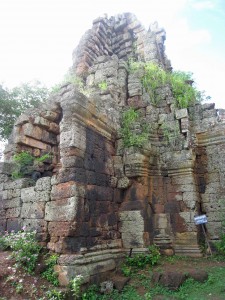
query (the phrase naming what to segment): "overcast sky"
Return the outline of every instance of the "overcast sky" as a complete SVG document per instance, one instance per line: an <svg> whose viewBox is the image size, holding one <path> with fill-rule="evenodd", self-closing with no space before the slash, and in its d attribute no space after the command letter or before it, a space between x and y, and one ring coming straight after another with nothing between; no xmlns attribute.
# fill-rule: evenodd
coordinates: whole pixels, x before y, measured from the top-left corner
<svg viewBox="0 0 225 300"><path fill-rule="evenodd" d="M109 16L117 13L128 12L134 13L146 28L157 19L160 26L164 27L167 33L166 48L167 55L175 69L192 72L200 90L206 90L207 95L210 95L217 108L225 108L225 94L224 90L225 72L225 0L116 0L110 1L104 0L0 0L0 81L7 86L11 87L25 81L29 81L33 79L38 79L49 85L59 82L72 64L72 52L84 32L92 26L92 20L105 13Z"/></svg>

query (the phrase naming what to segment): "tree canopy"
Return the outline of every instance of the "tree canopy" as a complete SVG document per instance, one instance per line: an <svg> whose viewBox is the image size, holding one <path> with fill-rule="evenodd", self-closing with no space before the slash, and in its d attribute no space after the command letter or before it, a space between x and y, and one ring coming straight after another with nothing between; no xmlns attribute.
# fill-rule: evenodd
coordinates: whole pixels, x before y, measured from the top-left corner
<svg viewBox="0 0 225 300"><path fill-rule="evenodd" d="M42 83L38 81L23 83L21 85L14 87L10 89L1 85L0 86L0 137L4 140L8 138L12 130L15 121L19 115L29 108L33 108L37 107L46 100L49 95L49 89L42 84Z"/></svg>

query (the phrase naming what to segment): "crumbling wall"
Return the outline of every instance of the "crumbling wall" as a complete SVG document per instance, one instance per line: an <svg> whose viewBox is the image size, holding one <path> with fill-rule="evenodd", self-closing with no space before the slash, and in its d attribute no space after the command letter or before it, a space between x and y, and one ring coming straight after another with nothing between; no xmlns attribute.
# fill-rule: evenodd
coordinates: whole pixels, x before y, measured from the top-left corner
<svg viewBox="0 0 225 300"><path fill-rule="evenodd" d="M157 102L153 100L142 84L143 70L131 70L129 60L157 63L166 70L171 70L170 63L166 57L164 48L165 32L155 22L147 32L133 14L126 13L109 19L105 17L96 19L93 23L93 27L83 37L73 55L73 66L70 71L84 84L82 89L68 83L63 85L58 93L52 96L42 108L26 112L17 120L5 154L5 162L1 165L0 182L1 199L0 214L0 222L1 230L18 230L23 226L37 230L39 240L52 250L61 254L57 268L61 284L67 284L70 278L82 272L87 281L99 278L104 274L115 269L116 263L127 251L142 252L152 243L159 245L161 252L170 255L174 253L197 256L201 255L199 247L200 230L194 223L194 215L206 213L209 221L206 227L209 237L212 241L218 239L224 212L224 165L225 149L224 142L225 118L224 110L216 110L213 104L196 104L184 109L179 109L169 84L162 85L156 92ZM41 178L25 178L14 181L11 180L13 154L25 150L37 157L49 152L53 154L52 159L46 162L40 171ZM141 147L125 147L121 132L121 114L132 107L139 114L139 122L133 123L132 132L141 134L141 124L147 125L148 139Z"/></svg>

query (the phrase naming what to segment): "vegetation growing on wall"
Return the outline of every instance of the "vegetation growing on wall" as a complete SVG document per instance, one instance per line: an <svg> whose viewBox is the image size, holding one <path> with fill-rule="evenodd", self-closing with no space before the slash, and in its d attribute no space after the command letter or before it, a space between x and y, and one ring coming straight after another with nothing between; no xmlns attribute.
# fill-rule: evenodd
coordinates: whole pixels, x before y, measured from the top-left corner
<svg viewBox="0 0 225 300"><path fill-rule="evenodd" d="M159 99L157 94L157 90L161 87L165 85L169 85L171 87L173 96L176 101L176 106L179 108L186 108L209 97L205 97L204 92L199 92L193 84L192 73L179 71L171 72L167 72L159 66L155 64L150 62L146 63L129 60L129 69L131 73L140 70L144 71L142 76L141 80L143 87L149 95L152 103L156 105L158 103Z"/></svg>
<svg viewBox="0 0 225 300"><path fill-rule="evenodd" d="M174 148L180 141L180 131L178 123L175 124L175 126L171 126L167 123L169 122L164 122L161 127L164 138L171 147Z"/></svg>
<svg viewBox="0 0 225 300"><path fill-rule="evenodd" d="M140 118L139 113L132 108L129 109L122 113L122 124L120 132L121 132L124 147L132 147L130 146L142 147L144 143L148 140L148 128L146 124L141 122ZM135 124L138 128L136 132L135 131Z"/></svg>
<svg viewBox="0 0 225 300"><path fill-rule="evenodd" d="M35 169L35 165L41 163L42 163L52 158L50 153L47 153L39 157L35 157L28 152L27 151L23 151L19 153L18 153L13 156L13 161L14 161L16 165L15 169L12 173L11 175L13 179L16 179L26 177L27 175L31 175L32 173Z"/></svg>

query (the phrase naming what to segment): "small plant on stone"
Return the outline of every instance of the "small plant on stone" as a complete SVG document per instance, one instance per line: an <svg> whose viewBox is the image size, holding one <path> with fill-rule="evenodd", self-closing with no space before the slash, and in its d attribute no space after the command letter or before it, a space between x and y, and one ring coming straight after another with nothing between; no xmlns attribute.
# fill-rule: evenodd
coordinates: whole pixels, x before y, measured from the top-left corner
<svg viewBox="0 0 225 300"><path fill-rule="evenodd" d="M12 250L12 256L16 261L17 265L22 267L29 273L33 273L34 270L36 266L41 247L38 243L36 239L36 232L34 231L28 231L22 230L22 231L7 233L4 235L6 245Z"/></svg>
<svg viewBox="0 0 225 300"><path fill-rule="evenodd" d="M149 263L153 266L158 263L161 255L160 254L159 247L154 244L152 246L151 244L148 248L149 253L148 256Z"/></svg>
<svg viewBox="0 0 225 300"><path fill-rule="evenodd" d="M148 247L149 253L145 254L145 253L136 254L132 257L127 257L125 262L127 266L130 266L139 269L143 268L147 265L151 265L153 266L158 263L158 262L160 258L160 253L158 248L156 245L152 245Z"/></svg>
<svg viewBox="0 0 225 300"><path fill-rule="evenodd" d="M161 126L162 131L163 135L164 138L167 143L173 148L175 148L176 145L180 143L181 139L180 138L180 129L178 123L177 123L173 126L168 125L165 121Z"/></svg>
<svg viewBox="0 0 225 300"><path fill-rule="evenodd" d="M98 86L99 87L101 91L106 91L108 87L107 82L105 81L103 81L99 83Z"/></svg>
<svg viewBox="0 0 225 300"><path fill-rule="evenodd" d="M70 282L70 286L72 293L73 296L75 300L79 299L79 298L81 294L81 286L83 282L83 276L81 275L77 275L77 276L73 278Z"/></svg>
<svg viewBox="0 0 225 300"><path fill-rule="evenodd" d="M53 254L51 255L45 259L46 269L44 272L42 272L41 276L47 280L55 286L57 286L59 285L58 276L56 272L54 271L54 267L57 263L57 262L59 255L55 254Z"/></svg>
<svg viewBox="0 0 225 300"><path fill-rule="evenodd" d="M37 158L33 156L33 155L26 151L21 151L23 152L18 153L13 156L13 161L14 161L16 165L15 170L11 173L12 179L17 179L22 178L26 176L31 174L35 169L35 165L41 163L42 163L52 158L52 157L51 153L47 153Z"/></svg>
<svg viewBox="0 0 225 300"><path fill-rule="evenodd" d="M122 123L121 127L120 132L121 133L124 147L132 147L130 146L142 147L144 143L146 143L148 139L148 128L146 124L142 124L140 120L139 113L132 108L131 108L122 113ZM138 132L135 132L135 124L136 124L138 128Z"/></svg>
<svg viewBox="0 0 225 300"><path fill-rule="evenodd" d="M132 58L131 57L128 61L129 72L132 73L133 73L141 69L142 67L143 69L145 64L143 62L137 61Z"/></svg>

